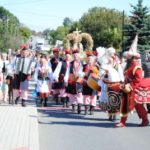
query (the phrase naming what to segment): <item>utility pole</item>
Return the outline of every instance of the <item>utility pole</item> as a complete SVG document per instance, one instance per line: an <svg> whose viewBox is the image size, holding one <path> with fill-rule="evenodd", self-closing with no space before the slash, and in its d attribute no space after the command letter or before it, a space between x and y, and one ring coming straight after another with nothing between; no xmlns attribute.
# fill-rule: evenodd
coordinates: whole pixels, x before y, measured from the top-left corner
<svg viewBox="0 0 150 150"><path fill-rule="evenodd" d="M122 53L125 49L124 42L124 18L125 14L124 16L124 11L123 9L122 18Z"/></svg>

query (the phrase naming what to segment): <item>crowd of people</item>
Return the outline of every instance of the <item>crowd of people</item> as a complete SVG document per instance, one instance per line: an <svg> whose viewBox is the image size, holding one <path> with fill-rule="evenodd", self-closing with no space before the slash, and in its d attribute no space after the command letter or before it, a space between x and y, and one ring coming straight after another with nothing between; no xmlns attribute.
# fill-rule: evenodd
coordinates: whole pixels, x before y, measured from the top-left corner
<svg viewBox="0 0 150 150"><path fill-rule="evenodd" d="M62 105L62 107L71 107L72 111L81 114L83 110L85 115L93 115L95 107L98 105L103 110L107 112L109 116L109 120L113 120L116 119L116 114L120 112L121 118L120 122L115 127L125 127L128 114L136 109L138 115L142 120L141 126L147 126L149 123L147 112L144 103L150 103L150 98L149 94L150 88L150 78L143 79L143 73L140 61L140 54L136 52L130 52L128 51L119 56L114 48L97 48L95 52L90 50L85 52L86 56L81 58L81 54L78 49L68 50L61 50L58 48L53 48L52 55L50 56L46 53L42 53L34 51L32 52L29 50L27 45L23 45L14 53L9 54L3 53L0 56L0 98L4 103L17 104L20 99L22 107L25 107L28 99L29 80L32 78L36 81L36 89L37 95L40 100L40 105L43 107L47 107L48 103L49 95L52 95L56 105ZM96 104L98 100L100 104ZM60 57L60 52L63 53Z"/></svg>

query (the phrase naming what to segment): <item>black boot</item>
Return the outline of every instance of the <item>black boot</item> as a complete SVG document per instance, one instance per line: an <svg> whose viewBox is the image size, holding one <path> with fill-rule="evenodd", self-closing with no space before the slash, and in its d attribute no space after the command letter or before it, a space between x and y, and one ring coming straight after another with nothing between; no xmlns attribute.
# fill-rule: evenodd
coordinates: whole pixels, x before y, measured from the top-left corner
<svg viewBox="0 0 150 150"><path fill-rule="evenodd" d="M11 98L10 91L8 91L9 100L9 104L11 104ZM13 98L12 100L12 105L13 103Z"/></svg>
<svg viewBox="0 0 150 150"><path fill-rule="evenodd" d="M78 114L81 114L81 104L78 104L78 109L77 110Z"/></svg>
<svg viewBox="0 0 150 150"><path fill-rule="evenodd" d="M20 96L16 97L15 102L16 106L18 103L19 97Z"/></svg>
<svg viewBox="0 0 150 150"><path fill-rule="evenodd" d="M45 98L44 101L44 107L47 107L47 100L49 99Z"/></svg>
<svg viewBox="0 0 150 150"><path fill-rule="evenodd" d="M116 118L116 114L113 114L113 119L115 122Z"/></svg>
<svg viewBox="0 0 150 150"><path fill-rule="evenodd" d="M57 106L59 103L59 101L58 94L55 94L54 96L54 100L56 103Z"/></svg>
<svg viewBox="0 0 150 150"><path fill-rule="evenodd" d="M75 112L75 104L72 104L72 111Z"/></svg>
<svg viewBox="0 0 150 150"><path fill-rule="evenodd" d="M40 100L40 104L42 107L43 103L43 98L41 98Z"/></svg>
<svg viewBox="0 0 150 150"><path fill-rule="evenodd" d="M111 121L113 120L113 117L110 113L109 116L108 120Z"/></svg>
<svg viewBox="0 0 150 150"><path fill-rule="evenodd" d="M22 99L22 104L21 102L22 106L22 107L26 107L25 101L26 100Z"/></svg>
<svg viewBox="0 0 150 150"><path fill-rule="evenodd" d="M61 100L63 104L63 107L66 107L66 97L61 97Z"/></svg>
<svg viewBox="0 0 150 150"><path fill-rule="evenodd" d="M68 109L69 105L69 97L66 97L66 106Z"/></svg>
<svg viewBox="0 0 150 150"><path fill-rule="evenodd" d="M94 106L90 106L90 115L93 115L94 113Z"/></svg>
<svg viewBox="0 0 150 150"><path fill-rule="evenodd" d="M59 101L58 102L63 105L65 100L63 99L66 97L59 97Z"/></svg>
<svg viewBox="0 0 150 150"><path fill-rule="evenodd" d="M85 113L83 114L87 115L88 114L88 110L89 106L87 105L85 105Z"/></svg>

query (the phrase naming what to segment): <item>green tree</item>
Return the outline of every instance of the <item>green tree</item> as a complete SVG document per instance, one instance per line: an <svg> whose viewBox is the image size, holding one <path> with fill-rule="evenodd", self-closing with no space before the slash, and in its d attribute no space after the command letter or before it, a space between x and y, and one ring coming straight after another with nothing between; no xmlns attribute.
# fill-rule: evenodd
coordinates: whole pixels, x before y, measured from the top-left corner
<svg viewBox="0 0 150 150"><path fill-rule="evenodd" d="M109 9L102 7L95 7L91 9L90 8L88 12L83 15L79 21L80 23L82 32L86 32L91 34L93 38L94 42L94 48L99 47L97 46L102 46L106 47L113 46L118 49L121 48L121 44L122 28L122 12L120 12L114 9Z"/></svg>
<svg viewBox="0 0 150 150"><path fill-rule="evenodd" d="M43 35L46 40L49 40L50 38L50 34L51 30L50 29L46 29L43 31Z"/></svg>
<svg viewBox="0 0 150 150"><path fill-rule="evenodd" d="M23 26L19 28L19 33L21 36L23 40L23 43L26 43L31 35L31 30L27 27Z"/></svg>
<svg viewBox="0 0 150 150"><path fill-rule="evenodd" d="M135 37L136 34L138 34L138 49L141 53L145 51L150 49L150 24L148 18L149 13L149 9L147 7L143 6L143 0L138 0L138 2L136 6L131 5L131 7L133 8L132 12L131 10L130 23L125 25L124 31L126 38L125 44L126 48L125 50L128 50L132 42Z"/></svg>
<svg viewBox="0 0 150 150"><path fill-rule="evenodd" d="M63 25L66 27L70 27L73 23L73 22L70 18L66 17L63 22Z"/></svg>
<svg viewBox="0 0 150 150"><path fill-rule="evenodd" d="M16 49L20 44L22 40L21 38L22 38L19 33L20 22L19 21L14 15L4 8L2 7L0 7L0 38L1 36L0 41L0 51L7 51L8 49L9 48Z"/></svg>
<svg viewBox="0 0 150 150"><path fill-rule="evenodd" d="M51 30L50 33L51 40L51 44L55 44L56 40L64 41L63 40L65 36L66 36L68 32L68 28L67 28L63 26L59 26L56 30Z"/></svg>
<svg viewBox="0 0 150 150"><path fill-rule="evenodd" d="M81 30L81 25L79 21L74 21L70 27L69 31L67 32L71 33L77 29Z"/></svg>

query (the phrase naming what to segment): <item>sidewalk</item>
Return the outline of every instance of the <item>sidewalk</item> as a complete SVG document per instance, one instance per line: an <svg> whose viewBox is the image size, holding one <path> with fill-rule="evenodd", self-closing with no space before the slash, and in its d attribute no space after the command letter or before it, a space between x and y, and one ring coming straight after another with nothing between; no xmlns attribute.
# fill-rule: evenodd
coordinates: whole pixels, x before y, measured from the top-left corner
<svg viewBox="0 0 150 150"><path fill-rule="evenodd" d="M29 97L30 101L27 102L27 106L26 107L22 107L20 103L18 105L0 104L0 150L39 150L39 142L38 123L38 118L37 109L35 105L35 100L34 102L33 98Z"/></svg>

